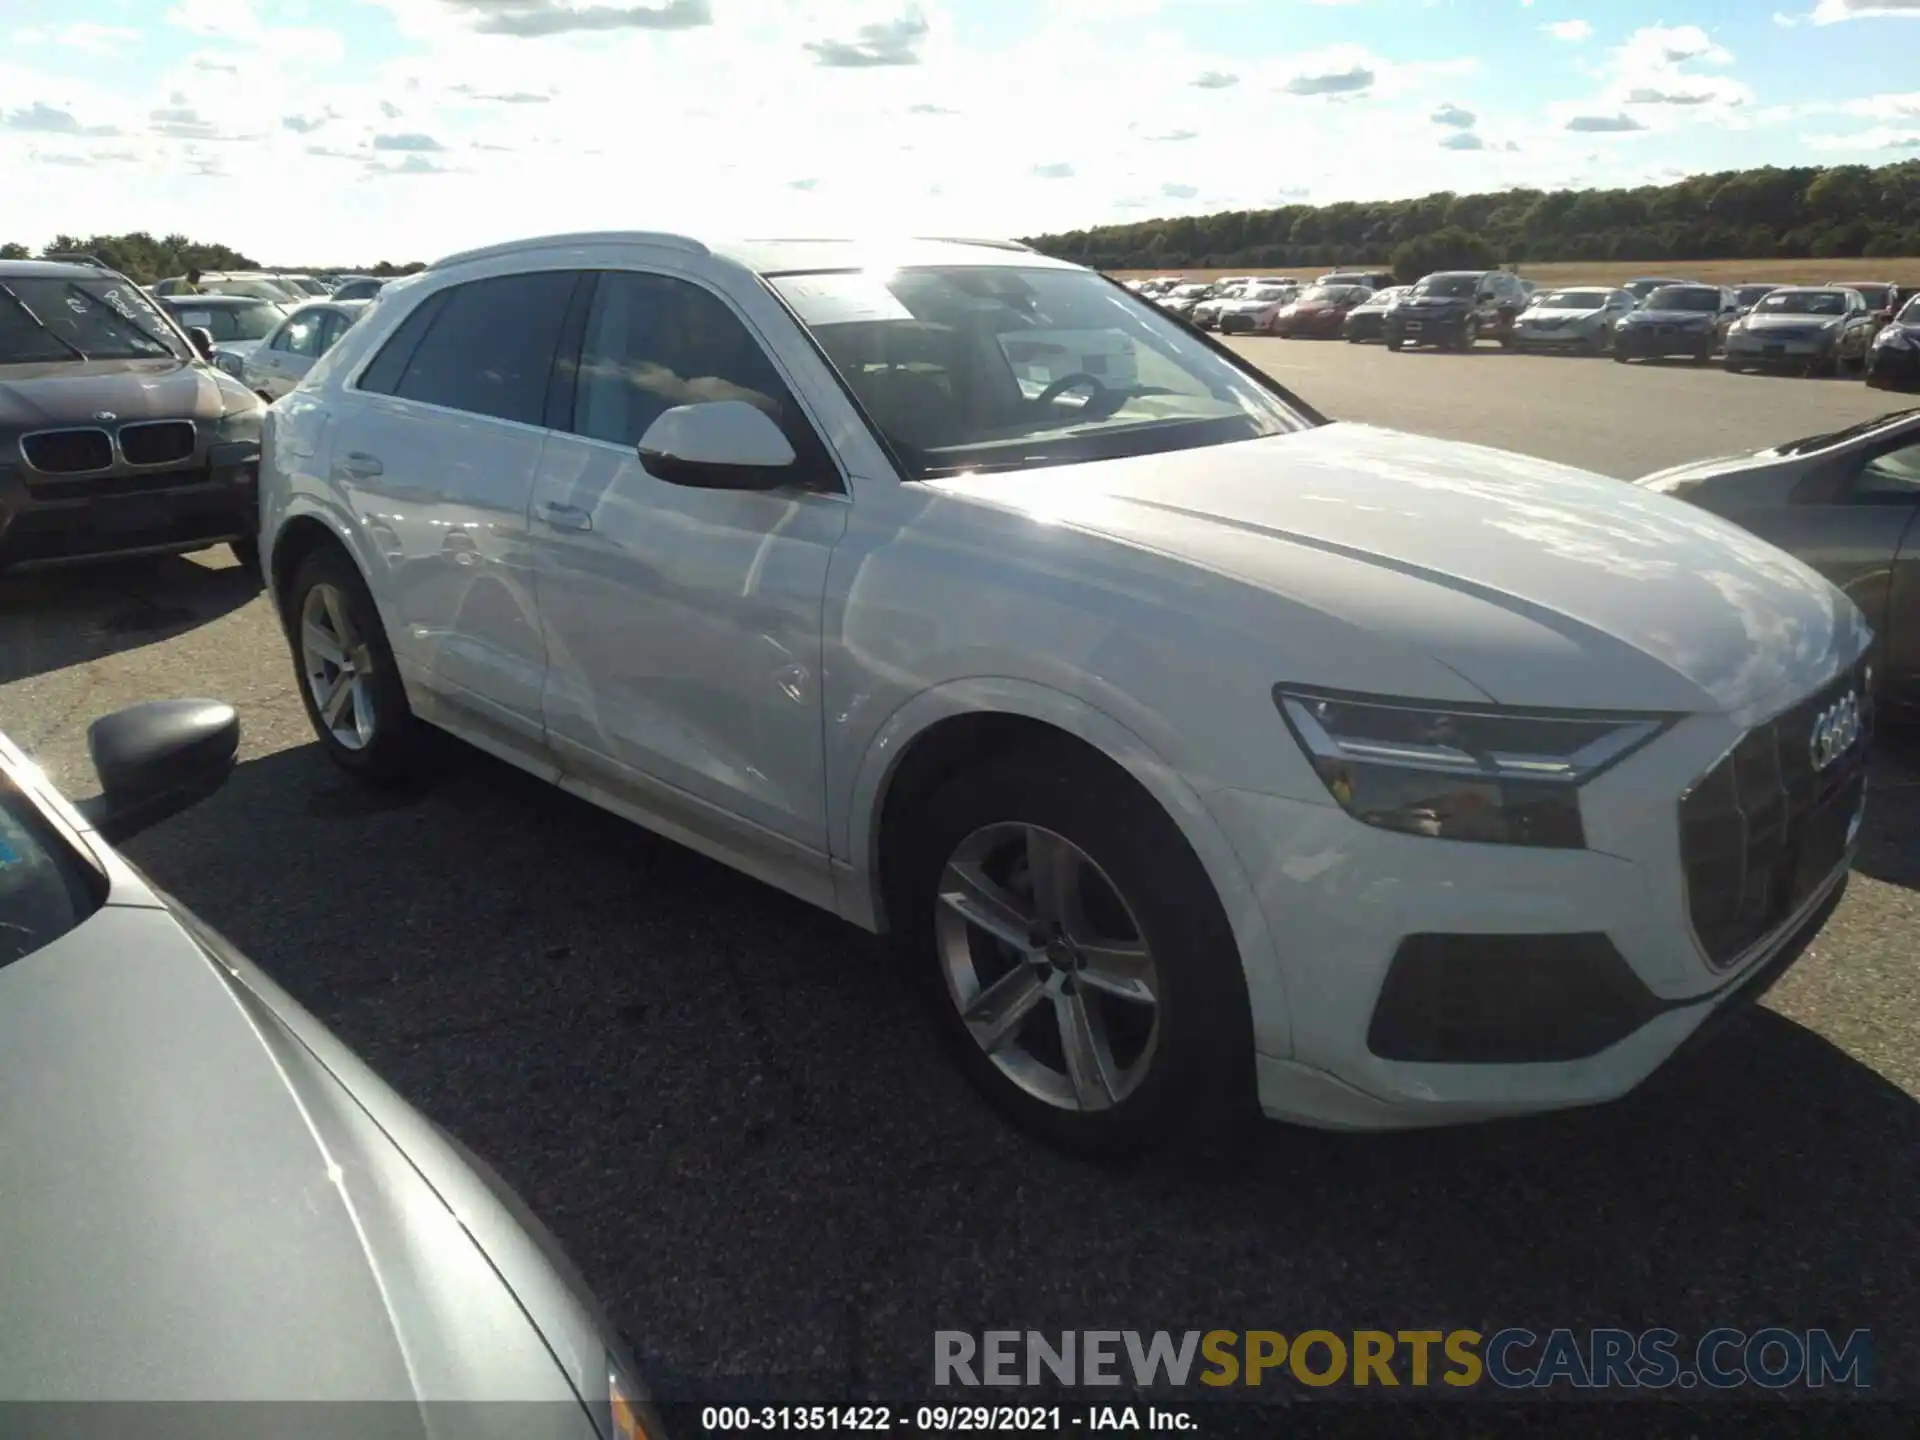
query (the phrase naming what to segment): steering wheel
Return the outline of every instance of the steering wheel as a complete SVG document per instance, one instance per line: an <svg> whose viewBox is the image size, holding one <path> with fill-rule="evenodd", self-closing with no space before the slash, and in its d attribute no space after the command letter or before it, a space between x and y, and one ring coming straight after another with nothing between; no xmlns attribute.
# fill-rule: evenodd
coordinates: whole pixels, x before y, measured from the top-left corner
<svg viewBox="0 0 1920 1440"><path fill-rule="evenodd" d="M1104 382L1088 372L1074 372L1050 383L1031 402L1037 407L1045 407L1067 391L1084 386L1091 388L1087 403L1089 407L1095 406L1109 391Z"/></svg>

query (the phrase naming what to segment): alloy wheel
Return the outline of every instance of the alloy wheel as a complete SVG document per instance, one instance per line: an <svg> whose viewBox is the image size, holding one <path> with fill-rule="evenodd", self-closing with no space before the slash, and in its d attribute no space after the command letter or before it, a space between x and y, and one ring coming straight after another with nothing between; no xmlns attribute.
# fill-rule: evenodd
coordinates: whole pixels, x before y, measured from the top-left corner
<svg viewBox="0 0 1920 1440"><path fill-rule="evenodd" d="M363 751L375 738L376 716L373 692L373 664L369 647L352 620L347 598L338 587L325 582L313 585L306 593L300 617L301 670L322 725L336 743L348 751Z"/></svg>
<svg viewBox="0 0 1920 1440"><path fill-rule="evenodd" d="M956 847L941 873L935 917L936 941L947 991L969 1034L999 1071L1027 1094L1061 1110L1086 1112L1108 1110L1134 1093L1150 1071L1159 1035L1160 980L1146 939L1125 899L1098 865L1070 839L1038 826L999 822L974 831Z"/></svg>

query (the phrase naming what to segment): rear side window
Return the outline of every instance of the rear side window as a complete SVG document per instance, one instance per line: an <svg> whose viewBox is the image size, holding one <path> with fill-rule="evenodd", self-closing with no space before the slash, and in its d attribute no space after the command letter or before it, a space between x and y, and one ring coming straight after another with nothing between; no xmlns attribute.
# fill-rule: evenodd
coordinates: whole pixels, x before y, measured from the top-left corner
<svg viewBox="0 0 1920 1440"><path fill-rule="evenodd" d="M360 390L380 394L394 394L399 381L427 329L447 299L450 291L440 291L429 296L403 320L362 373L357 386Z"/></svg>
<svg viewBox="0 0 1920 1440"><path fill-rule="evenodd" d="M397 397L530 425L541 424L554 354L576 276L572 271L548 271L490 278L450 288L437 314L431 319L392 391Z"/></svg>

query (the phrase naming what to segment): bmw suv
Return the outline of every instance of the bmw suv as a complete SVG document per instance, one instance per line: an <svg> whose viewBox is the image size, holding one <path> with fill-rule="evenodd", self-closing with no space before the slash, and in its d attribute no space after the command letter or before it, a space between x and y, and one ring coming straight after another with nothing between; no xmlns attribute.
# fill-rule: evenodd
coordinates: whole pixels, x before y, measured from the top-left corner
<svg viewBox="0 0 1920 1440"><path fill-rule="evenodd" d="M0 260L0 523L0 569L67 563L122 555L182 552L228 543L244 564L257 565L255 493L263 401L206 361L211 339L202 331L192 339L127 277L92 265Z"/></svg>
<svg viewBox="0 0 1920 1440"><path fill-rule="evenodd" d="M1845 887L1862 812L1867 624L1838 589L1765 542L1693 506L1557 463L1324 418L1249 364L1101 276L1009 242L741 242L627 233L559 236L468 250L397 282L267 417L260 531L300 690L319 741L340 767L378 785L418 770L422 731L434 727L900 944L956 1062L988 1098L1061 1145L1106 1152L1200 1135L1254 1096L1267 1114L1343 1128L1426 1124L1600 1102L1633 1088L1708 1020L1763 987L1809 943Z"/></svg>

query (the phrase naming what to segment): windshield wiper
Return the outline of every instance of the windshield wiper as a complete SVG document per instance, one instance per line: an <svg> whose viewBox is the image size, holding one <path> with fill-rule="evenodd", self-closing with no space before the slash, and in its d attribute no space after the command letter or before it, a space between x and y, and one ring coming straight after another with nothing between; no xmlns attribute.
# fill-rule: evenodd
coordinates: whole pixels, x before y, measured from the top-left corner
<svg viewBox="0 0 1920 1440"><path fill-rule="evenodd" d="M85 352L47 325L28 304L6 285L0 283L0 295L9 301L38 328L78 359L84 362L90 358Z"/></svg>

